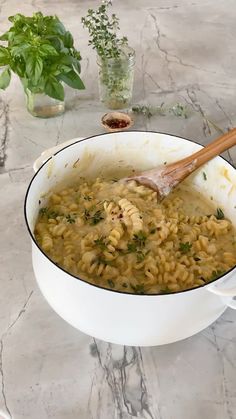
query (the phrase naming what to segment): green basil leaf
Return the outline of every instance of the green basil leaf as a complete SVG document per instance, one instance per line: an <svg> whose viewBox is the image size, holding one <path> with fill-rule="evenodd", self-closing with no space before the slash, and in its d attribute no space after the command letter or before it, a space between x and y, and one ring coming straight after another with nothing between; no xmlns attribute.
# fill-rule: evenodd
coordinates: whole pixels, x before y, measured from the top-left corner
<svg viewBox="0 0 236 419"><path fill-rule="evenodd" d="M11 22L17 23L15 22L20 21L23 19L24 21L24 16L22 14L16 13L18 14L8 17L8 20Z"/></svg>
<svg viewBox="0 0 236 419"><path fill-rule="evenodd" d="M40 78L43 68L43 62L41 58L37 56L31 56L33 55L29 56L26 65L26 73L30 79L31 79L33 84L36 84Z"/></svg>
<svg viewBox="0 0 236 419"><path fill-rule="evenodd" d="M76 73L80 73L81 71L81 66L79 60L75 58L73 58L73 65L74 69L78 72Z"/></svg>
<svg viewBox="0 0 236 419"><path fill-rule="evenodd" d="M68 31L67 30L64 36L64 43L65 47L70 48L74 47L73 46L74 41L72 36L70 32Z"/></svg>
<svg viewBox="0 0 236 419"><path fill-rule="evenodd" d="M66 30L63 24L59 20L57 21L53 21L51 25L50 24L50 29L53 34L60 35L64 35L66 32Z"/></svg>
<svg viewBox="0 0 236 419"><path fill-rule="evenodd" d="M8 68L4 70L0 76L0 89L1 89L5 90L8 86L10 82L11 78L11 73L9 68Z"/></svg>
<svg viewBox="0 0 236 419"><path fill-rule="evenodd" d="M30 45L28 44L23 44L21 45L14 46L11 48L11 52L13 57L22 56L24 55L26 51L30 49Z"/></svg>
<svg viewBox="0 0 236 419"><path fill-rule="evenodd" d="M65 73L67 73L71 71L71 69L72 71L71 66L64 65L60 65L60 70L58 74Z"/></svg>
<svg viewBox="0 0 236 419"><path fill-rule="evenodd" d="M2 46L0 46L0 66L3 66L9 64L9 53L8 49Z"/></svg>
<svg viewBox="0 0 236 419"><path fill-rule="evenodd" d="M8 41L8 36L9 32L8 31L6 32L0 36L0 40L4 41Z"/></svg>
<svg viewBox="0 0 236 419"><path fill-rule="evenodd" d="M71 65L73 62L73 57L69 55L64 55L64 54L60 56L60 63L66 65Z"/></svg>
<svg viewBox="0 0 236 419"><path fill-rule="evenodd" d="M53 35L49 35L45 37L55 49L56 51L60 52L64 47L64 45L62 41L58 36Z"/></svg>
<svg viewBox="0 0 236 419"><path fill-rule="evenodd" d="M26 41L28 41L28 37L24 34L15 34L15 31L14 34L14 44L15 46L19 44L28 44L28 45L30 44Z"/></svg>
<svg viewBox="0 0 236 419"><path fill-rule="evenodd" d="M64 99L64 89L61 83L54 77L49 77L45 85L45 93L49 96L56 99L63 101Z"/></svg>
<svg viewBox="0 0 236 419"><path fill-rule="evenodd" d="M58 54L58 53L54 47L52 45L48 44L44 44L39 47L39 54L45 56L57 56Z"/></svg>
<svg viewBox="0 0 236 419"><path fill-rule="evenodd" d="M59 76L60 80L64 81L66 84L75 89L82 90L80 89L85 89L84 83L82 81L77 73L73 70L71 70L71 71L65 74L60 74Z"/></svg>

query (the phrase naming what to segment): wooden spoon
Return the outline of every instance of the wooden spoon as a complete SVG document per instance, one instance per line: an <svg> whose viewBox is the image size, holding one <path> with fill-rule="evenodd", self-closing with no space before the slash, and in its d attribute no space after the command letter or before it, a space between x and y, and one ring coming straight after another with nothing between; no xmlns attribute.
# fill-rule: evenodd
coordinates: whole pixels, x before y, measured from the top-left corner
<svg viewBox="0 0 236 419"><path fill-rule="evenodd" d="M161 199L168 195L174 187L175 187L190 174L207 162L224 151L236 145L236 127L215 140L199 151L185 158L171 164L163 165L153 169L139 173L126 179L127 180L135 180L140 184L150 188L159 193L159 198Z"/></svg>

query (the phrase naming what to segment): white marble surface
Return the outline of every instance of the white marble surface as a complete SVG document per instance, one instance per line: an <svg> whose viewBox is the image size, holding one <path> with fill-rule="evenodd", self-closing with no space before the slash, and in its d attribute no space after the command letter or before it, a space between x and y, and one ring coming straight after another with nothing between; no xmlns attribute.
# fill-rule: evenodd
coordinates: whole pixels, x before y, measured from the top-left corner
<svg viewBox="0 0 236 419"><path fill-rule="evenodd" d="M82 29L80 18L88 7L95 5L98 1L68 0L36 0L20 2L13 0L0 0L0 13L1 33L8 27L7 17L17 12L28 14L40 9L45 13L57 13L72 32L83 56L82 75L87 88L85 92L68 91L68 110L63 116L49 120L35 119L26 112L21 85L15 78L7 91L0 93L0 214L0 385L0 411L15 419L127 419L131 418L152 419L236 419L236 312L228 309L218 321L200 334L181 342L167 346L143 349L117 346L94 340L69 326L54 313L38 290L32 271L30 242L23 219L23 198L32 173L32 163L44 149L76 136L88 136L102 131L99 120L104 111L98 100L96 64L93 51L87 47L87 33ZM121 26L137 53L137 61L135 78L134 103L170 103L177 100L188 104L192 112L188 120L172 117L135 118L135 128L158 130L185 136L205 144L218 133L209 120L223 130L236 125L235 97L236 85L235 25L236 15L235 0L207 0L203 1L173 0L116 0L113 7L121 19ZM232 162L236 163L236 148L225 155Z"/></svg>

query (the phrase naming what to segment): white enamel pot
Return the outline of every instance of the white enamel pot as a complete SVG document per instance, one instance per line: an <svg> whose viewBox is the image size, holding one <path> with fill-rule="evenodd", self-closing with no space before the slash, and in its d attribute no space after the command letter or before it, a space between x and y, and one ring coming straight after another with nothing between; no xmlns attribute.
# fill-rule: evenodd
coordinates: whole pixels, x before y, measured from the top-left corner
<svg viewBox="0 0 236 419"><path fill-rule="evenodd" d="M229 307L236 309L236 272L235 268L210 284L186 291L161 295L134 295L101 288L91 284L68 273L52 262L36 244L33 231L39 207L48 191L64 178L70 176L71 180L81 175L86 176L102 174L115 167L132 167L142 170L154 167L166 161L171 162L182 158L200 149L200 145L185 139L161 133L152 132L130 131L98 135L84 139L75 139L54 149L47 151L35 162L34 167L37 171L30 183L25 200L25 218L32 241L32 255L34 272L42 294L54 310L67 322L83 332L100 339L118 344L146 346L167 344L186 338L197 333L212 323ZM197 190L201 190L202 194L212 198L236 227L236 170L221 157L217 157L193 174L189 180ZM203 178L203 169L208 179Z"/></svg>

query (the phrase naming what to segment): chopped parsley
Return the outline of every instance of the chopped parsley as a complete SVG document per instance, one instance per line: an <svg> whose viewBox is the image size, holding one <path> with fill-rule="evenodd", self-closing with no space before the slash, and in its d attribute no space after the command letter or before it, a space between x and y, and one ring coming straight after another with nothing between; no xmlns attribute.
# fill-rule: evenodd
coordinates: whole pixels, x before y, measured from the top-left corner
<svg viewBox="0 0 236 419"><path fill-rule="evenodd" d="M216 213L216 215L215 215L218 220L221 220L225 218L224 213L221 208L217 208Z"/></svg>
<svg viewBox="0 0 236 419"><path fill-rule="evenodd" d="M201 173L203 174L203 178L206 182L207 179L207 176L205 172Z"/></svg>
<svg viewBox="0 0 236 419"><path fill-rule="evenodd" d="M192 246L192 244L188 242L184 242L186 243L180 243L179 248L180 251L185 254L185 253L189 252Z"/></svg>

